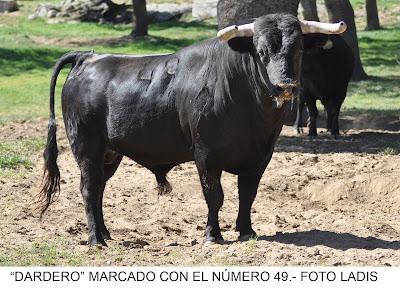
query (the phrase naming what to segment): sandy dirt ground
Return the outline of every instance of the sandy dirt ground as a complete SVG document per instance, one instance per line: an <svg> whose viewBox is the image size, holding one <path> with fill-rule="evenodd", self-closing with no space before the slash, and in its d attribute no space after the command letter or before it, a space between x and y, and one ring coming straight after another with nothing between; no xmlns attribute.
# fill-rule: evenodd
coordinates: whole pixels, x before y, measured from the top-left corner
<svg viewBox="0 0 400 289"><path fill-rule="evenodd" d="M194 163L188 163L175 167L169 174L169 179L174 189L169 195L158 197L155 189L156 183L152 174L132 161L125 158L114 177L107 184L104 202L105 219L113 238L106 248L90 248L84 244L87 237L86 219L79 189L79 172L71 153L61 124L57 133L60 152L58 163L61 171L61 194L41 222L31 208L31 202L38 189L42 172L41 152L34 153L33 158L37 164L32 171L25 170L22 176L0 178L0 252L12 254L36 243L56 244L57 249L82 256L81 265L322 265L359 265L400 266L400 155L391 152L400 150L400 131L365 130L347 130L338 140L324 134L312 139L305 135L298 136L291 127L284 127L271 162L262 179L252 211L253 227L259 235L258 239L245 242L237 242L238 233L233 229L238 209L237 176L224 173L222 179L225 196L224 204L220 213L220 224L227 244L207 246L202 245L207 212ZM46 120L21 123L7 124L0 128L0 139L11 140L21 138L46 136ZM69 262L61 257L55 261L55 265L65 265Z"/></svg>

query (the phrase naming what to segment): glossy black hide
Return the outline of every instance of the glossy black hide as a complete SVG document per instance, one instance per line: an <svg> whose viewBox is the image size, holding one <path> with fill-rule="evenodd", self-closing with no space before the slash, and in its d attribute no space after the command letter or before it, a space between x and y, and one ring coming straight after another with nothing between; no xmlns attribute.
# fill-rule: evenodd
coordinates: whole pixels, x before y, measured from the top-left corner
<svg viewBox="0 0 400 289"><path fill-rule="evenodd" d="M302 130L302 116L304 105L306 105L309 115L308 122L309 136L317 136L317 127L316 123L318 112L315 100L319 99L324 106L327 114L327 122L326 126L330 133L335 136L339 134L339 113L343 102L347 93L347 89L352 73L354 65L354 58L350 47L348 46L340 35L309 34L304 36L304 48L301 81L302 88L297 101L297 116L295 126L300 134ZM329 39L332 43L326 43Z"/></svg>
<svg viewBox="0 0 400 289"><path fill-rule="evenodd" d="M53 74L50 99L51 115L49 125L48 144L45 151L46 185L42 190L45 207L51 202L56 189L54 185L59 174L56 162L57 153L54 114L54 87L57 76L62 66L68 62L74 65L62 90L62 109L68 138L74 155L81 171L81 190L85 205L89 231L89 244L105 243L104 239L111 238L103 220L102 201L105 184L116 170L123 156L127 156L153 172L159 185L160 192L165 193L172 190L165 176L171 168L181 163L195 160L208 209L208 217L206 229L206 242L223 242L218 220L218 213L223 203L223 193L220 181L222 170L238 175L238 185L240 203L236 226L242 240L256 234L251 227L250 210L256 194L260 179L272 156L274 145L282 127L285 105L280 108L275 107L272 97L280 94L276 87L279 82L298 83L302 48L302 37L298 19L289 15L269 15L256 19L256 35L251 38L239 38L230 43L222 42L217 39L210 39L183 49L174 54L153 56L101 55L90 53L70 53L60 59Z"/></svg>

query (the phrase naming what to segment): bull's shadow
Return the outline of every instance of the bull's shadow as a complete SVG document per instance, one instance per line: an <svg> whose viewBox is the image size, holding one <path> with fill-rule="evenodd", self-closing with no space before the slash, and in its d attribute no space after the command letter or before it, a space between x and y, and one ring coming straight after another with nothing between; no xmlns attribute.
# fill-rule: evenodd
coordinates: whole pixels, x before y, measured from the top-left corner
<svg viewBox="0 0 400 289"><path fill-rule="evenodd" d="M279 233L274 236L260 236L258 240L288 244L292 244L298 246L311 247L321 245L335 249L345 251L349 249L362 249L366 250L383 249L400 250L400 241L389 241L380 239L373 237L361 237L348 233L339 233L327 231L315 230L310 231L287 233Z"/></svg>
<svg viewBox="0 0 400 289"><path fill-rule="evenodd" d="M277 152L290 152L313 153L344 153L348 152L352 153L385 154L396 154L400 152L400 132L395 133L370 131L363 131L363 132L351 134L344 134L335 139L326 134L311 138L305 135L293 135L289 136L285 135L280 136L276 145L275 150Z"/></svg>

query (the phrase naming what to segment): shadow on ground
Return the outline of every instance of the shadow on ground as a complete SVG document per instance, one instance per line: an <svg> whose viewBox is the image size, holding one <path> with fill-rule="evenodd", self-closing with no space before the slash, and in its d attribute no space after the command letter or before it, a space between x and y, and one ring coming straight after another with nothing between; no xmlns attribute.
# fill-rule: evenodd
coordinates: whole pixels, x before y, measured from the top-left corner
<svg viewBox="0 0 400 289"><path fill-rule="evenodd" d="M354 153L361 153L376 154L380 153L387 154L396 154L400 153L400 133L379 132L371 131L358 132L358 133L342 135L335 139L327 134L319 135L316 137L311 138L306 135L292 135L294 136L281 135L278 140L275 150L277 152L290 152L313 153L345 153L349 152Z"/></svg>
<svg viewBox="0 0 400 289"><path fill-rule="evenodd" d="M327 231L315 230L310 231L287 233L279 233L274 236L262 236L258 238L258 240L288 244L292 244L298 246L312 247L313 246L321 245L344 251L351 249L362 249L366 250L383 249L400 250L400 241L389 241L380 239L373 237L361 237L348 233L339 233Z"/></svg>

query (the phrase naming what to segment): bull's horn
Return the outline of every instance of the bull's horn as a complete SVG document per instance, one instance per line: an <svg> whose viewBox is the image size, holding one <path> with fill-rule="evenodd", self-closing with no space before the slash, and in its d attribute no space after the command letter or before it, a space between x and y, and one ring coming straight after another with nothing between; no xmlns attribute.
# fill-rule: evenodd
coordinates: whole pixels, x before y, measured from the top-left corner
<svg viewBox="0 0 400 289"><path fill-rule="evenodd" d="M346 31L347 27L346 23L342 21L338 23L323 23L314 21L310 21L302 20L300 21L302 32L305 34L313 33L332 34L340 34Z"/></svg>
<svg viewBox="0 0 400 289"><path fill-rule="evenodd" d="M233 38L240 37L250 37L254 35L254 23L249 23L251 24L238 25L240 26L233 25L225 28L219 31L218 31L217 35L219 39L224 41L228 41Z"/></svg>

